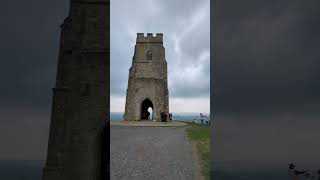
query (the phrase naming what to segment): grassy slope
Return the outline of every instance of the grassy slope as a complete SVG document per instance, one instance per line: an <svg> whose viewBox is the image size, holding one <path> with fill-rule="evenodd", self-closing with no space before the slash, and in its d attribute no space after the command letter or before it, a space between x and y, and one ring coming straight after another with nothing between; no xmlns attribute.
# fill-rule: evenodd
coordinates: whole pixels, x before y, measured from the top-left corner
<svg viewBox="0 0 320 180"><path fill-rule="evenodd" d="M186 129L189 138L194 141L196 142L197 147L200 159L201 159L201 165L202 173L205 179L208 180L210 179L210 134L209 127L202 125L190 123L187 123L191 126Z"/></svg>

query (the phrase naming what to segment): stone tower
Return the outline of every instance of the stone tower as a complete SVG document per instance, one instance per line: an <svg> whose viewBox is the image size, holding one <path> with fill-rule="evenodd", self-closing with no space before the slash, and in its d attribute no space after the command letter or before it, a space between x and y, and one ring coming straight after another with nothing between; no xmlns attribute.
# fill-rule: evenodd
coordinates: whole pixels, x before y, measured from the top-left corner
<svg viewBox="0 0 320 180"><path fill-rule="evenodd" d="M109 150L104 143L107 143L109 129L108 124L109 114L108 110L109 104L109 80L108 76L109 68L109 4L109 0L71 0L69 15L61 26L61 32L60 47L57 71L56 83L53 89L53 98L49 138L46 163L43 172L42 180L97 180L108 179L108 162Z"/></svg>
<svg viewBox="0 0 320 180"><path fill-rule="evenodd" d="M168 93L167 70L167 63L165 57L165 49L163 45L163 34L158 33L154 37L152 33L147 33L147 37L142 33L137 33L136 43L131 68L129 69L129 73L127 93L126 99L124 119L129 121L146 119L146 112L150 106L153 110L153 115L152 119L160 121L160 113L162 112L169 113L169 100Z"/></svg>

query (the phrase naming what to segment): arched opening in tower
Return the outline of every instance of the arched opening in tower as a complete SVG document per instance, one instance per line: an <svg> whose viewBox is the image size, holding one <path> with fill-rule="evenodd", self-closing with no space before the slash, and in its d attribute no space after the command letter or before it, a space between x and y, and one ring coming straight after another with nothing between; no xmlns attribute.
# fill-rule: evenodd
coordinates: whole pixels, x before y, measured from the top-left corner
<svg viewBox="0 0 320 180"><path fill-rule="evenodd" d="M153 104L152 101L147 98L147 99L144 100L141 105L141 120L146 120L151 119L152 121L153 117L153 113L154 115L153 110L154 112L153 108Z"/></svg>

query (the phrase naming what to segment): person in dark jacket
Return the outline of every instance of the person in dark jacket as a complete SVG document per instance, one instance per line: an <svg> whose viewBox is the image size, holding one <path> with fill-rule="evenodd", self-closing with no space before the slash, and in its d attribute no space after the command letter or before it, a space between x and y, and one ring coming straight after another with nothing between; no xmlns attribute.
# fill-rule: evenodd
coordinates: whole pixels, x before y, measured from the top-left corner
<svg viewBox="0 0 320 180"><path fill-rule="evenodd" d="M160 114L161 118L161 122L164 122L164 112L161 112Z"/></svg>
<svg viewBox="0 0 320 180"><path fill-rule="evenodd" d="M163 117L164 119L165 124L167 120L167 115L168 114L164 113Z"/></svg>
<svg viewBox="0 0 320 180"><path fill-rule="evenodd" d="M147 110L145 114L147 120L149 120L150 116L150 114Z"/></svg>

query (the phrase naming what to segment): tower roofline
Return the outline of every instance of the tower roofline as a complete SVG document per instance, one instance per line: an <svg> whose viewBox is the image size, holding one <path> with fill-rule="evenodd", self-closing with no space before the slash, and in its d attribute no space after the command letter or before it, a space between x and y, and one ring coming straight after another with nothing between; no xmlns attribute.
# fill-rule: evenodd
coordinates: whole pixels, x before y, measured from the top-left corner
<svg viewBox="0 0 320 180"><path fill-rule="evenodd" d="M71 2L86 3L110 3L110 0L71 0Z"/></svg>
<svg viewBox="0 0 320 180"><path fill-rule="evenodd" d="M60 28L64 28L66 26L70 25L71 21L71 17L69 16L66 18L65 18L63 22L60 26Z"/></svg>
<svg viewBox="0 0 320 180"><path fill-rule="evenodd" d="M151 42L152 43L162 43L163 41L163 33L156 33L156 36L153 36L153 33L147 33L146 37L144 33L137 33L137 35L136 42L139 43Z"/></svg>

